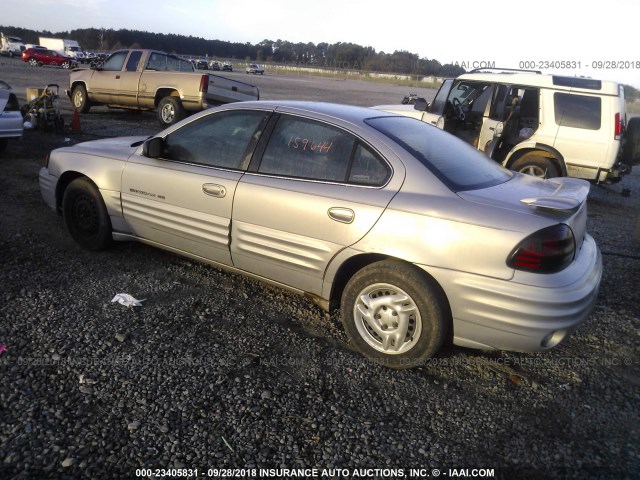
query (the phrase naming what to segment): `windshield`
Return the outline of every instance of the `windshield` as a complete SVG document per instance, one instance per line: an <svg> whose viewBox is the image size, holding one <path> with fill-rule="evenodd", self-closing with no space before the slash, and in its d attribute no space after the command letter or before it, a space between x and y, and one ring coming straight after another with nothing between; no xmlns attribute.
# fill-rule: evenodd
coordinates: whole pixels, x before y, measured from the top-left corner
<svg viewBox="0 0 640 480"><path fill-rule="evenodd" d="M424 165L454 192L484 188L500 184L512 178L513 174L496 163L466 143L439 129L412 118L410 117L389 117L369 118L366 123L393 140Z"/></svg>

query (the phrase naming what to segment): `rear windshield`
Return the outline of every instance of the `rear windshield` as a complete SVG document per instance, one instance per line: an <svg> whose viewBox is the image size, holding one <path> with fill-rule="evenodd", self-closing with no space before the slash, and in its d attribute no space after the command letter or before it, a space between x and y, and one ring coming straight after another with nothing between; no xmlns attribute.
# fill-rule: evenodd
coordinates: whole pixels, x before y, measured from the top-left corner
<svg viewBox="0 0 640 480"><path fill-rule="evenodd" d="M510 179L513 174L466 143L452 135L418 120L407 117L378 117L367 119L366 123L393 140L424 165L454 192L484 188L502 183Z"/></svg>

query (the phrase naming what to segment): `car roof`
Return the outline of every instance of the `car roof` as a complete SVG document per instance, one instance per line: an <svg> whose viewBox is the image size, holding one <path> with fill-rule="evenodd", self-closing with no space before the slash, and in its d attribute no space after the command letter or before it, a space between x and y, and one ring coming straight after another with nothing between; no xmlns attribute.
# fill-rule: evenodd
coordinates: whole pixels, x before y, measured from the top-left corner
<svg viewBox="0 0 640 480"><path fill-rule="evenodd" d="M619 96L619 85L617 82L594 79L586 77L576 77L544 74L532 72L500 72L496 73L486 72L471 72L457 76L456 80L471 80L502 84L528 86L561 90L579 91L585 93L610 95Z"/></svg>
<svg viewBox="0 0 640 480"><path fill-rule="evenodd" d="M325 102L302 101L288 100L261 100L257 101L238 102L232 105L242 108L251 108L272 109L276 111L292 113L301 113L318 114L338 118L353 123L360 123L369 118L388 116L398 116L388 112L378 111L371 108L358 106Z"/></svg>

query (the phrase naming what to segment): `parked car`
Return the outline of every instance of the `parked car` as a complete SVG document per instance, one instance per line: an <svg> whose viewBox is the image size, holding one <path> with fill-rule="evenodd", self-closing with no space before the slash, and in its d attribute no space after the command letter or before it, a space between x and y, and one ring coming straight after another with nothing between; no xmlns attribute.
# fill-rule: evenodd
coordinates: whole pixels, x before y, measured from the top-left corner
<svg viewBox="0 0 640 480"><path fill-rule="evenodd" d="M72 238L84 249L103 250L114 240L137 240L302 293L326 310L340 308L344 327L354 347L370 359L398 369L423 363L447 341L471 348L540 351L558 345L592 312L602 275L601 255L592 237L586 233L588 182L572 178L540 179L508 171L462 141L423 122L366 108L321 103L264 101L237 103L203 111L150 138L132 137L94 141L54 150L38 175L44 202L61 214Z"/></svg>
<svg viewBox="0 0 640 480"><path fill-rule="evenodd" d="M54 66L59 66L63 68L68 69L77 67L77 62L71 58L60 54L52 50L41 48L33 48L22 51L22 60L32 66L41 66L45 65Z"/></svg>
<svg viewBox="0 0 640 480"><path fill-rule="evenodd" d="M390 105L375 107L381 109L414 117L443 129L464 140L506 167L516 171L542 177L568 176L606 183L617 182L631 170L629 165L621 161L620 152L627 119L623 86L615 82L597 80L589 78L546 75L537 72L496 69L499 71L474 71L452 79L446 79L430 105L423 99L412 105Z"/></svg>
<svg viewBox="0 0 640 480"><path fill-rule="evenodd" d="M228 62L224 62L222 66L222 70L225 71L233 71L233 67L232 63Z"/></svg>
<svg viewBox="0 0 640 480"><path fill-rule="evenodd" d="M212 70L219 71L221 70L220 65L218 61L211 61L209 65L209 68Z"/></svg>
<svg viewBox="0 0 640 480"><path fill-rule="evenodd" d="M23 118L20 109L19 102L10 85L0 79L0 152L4 151L7 147L9 139L16 139L21 137L23 133Z"/></svg>
<svg viewBox="0 0 640 480"><path fill-rule="evenodd" d="M208 65L207 61L203 60L199 60L195 61L195 66L197 69L201 69L206 70L209 68Z"/></svg>
<svg viewBox="0 0 640 480"><path fill-rule="evenodd" d="M265 71L263 67L259 65L255 64L250 64L246 69L246 73L249 74L258 74L263 75Z"/></svg>

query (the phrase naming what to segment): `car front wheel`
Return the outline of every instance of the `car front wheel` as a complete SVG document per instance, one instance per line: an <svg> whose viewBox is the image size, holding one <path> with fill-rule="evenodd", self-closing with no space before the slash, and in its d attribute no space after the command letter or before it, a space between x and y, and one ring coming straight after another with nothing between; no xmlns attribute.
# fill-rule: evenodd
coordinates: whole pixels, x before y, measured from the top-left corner
<svg viewBox="0 0 640 480"><path fill-rule="evenodd" d="M110 220L106 207L97 187L86 178L81 177L72 181L67 187L64 193L62 206L64 222L71 236L78 245L87 250L101 250L107 248L112 242L112 232Z"/></svg>
<svg viewBox="0 0 640 480"><path fill-rule="evenodd" d="M415 367L423 363L436 353L443 344L449 323L446 303L434 282L414 266L395 261L381 261L370 265L360 270L349 280L342 295L341 314L345 330L355 348L368 358L388 367L399 369Z"/></svg>
<svg viewBox="0 0 640 480"><path fill-rule="evenodd" d="M35 67L39 66L38 65L37 59L31 58L28 62L30 66Z"/></svg>

